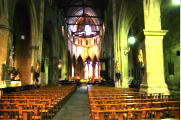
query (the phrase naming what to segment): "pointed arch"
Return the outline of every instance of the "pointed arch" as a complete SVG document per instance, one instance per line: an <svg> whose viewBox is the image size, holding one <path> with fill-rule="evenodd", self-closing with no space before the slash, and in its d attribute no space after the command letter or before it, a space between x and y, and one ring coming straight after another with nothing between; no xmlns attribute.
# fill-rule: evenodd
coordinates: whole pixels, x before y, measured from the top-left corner
<svg viewBox="0 0 181 120"><path fill-rule="evenodd" d="M83 60L81 55L80 54L77 60L77 65L81 67L83 66Z"/></svg>
<svg viewBox="0 0 181 120"><path fill-rule="evenodd" d="M76 66L76 62L77 64L75 55L74 53L72 60L72 63L75 68Z"/></svg>
<svg viewBox="0 0 181 120"><path fill-rule="evenodd" d="M89 56L84 60L87 61L92 61L91 57Z"/></svg>
<svg viewBox="0 0 181 120"><path fill-rule="evenodd" d="M26 49L19 52L20 56L25 56L23 58L20 57L16 59L16 63L14 64L18 65L15 67L19 68L21 73L23 74L21 80L22 78L22 84L24 85L33 83L33 73L31 73L32 66L35 66L35 63L38 59L39 61L39 52L38 35L39 34L37 26L37 19L35 7L33 2L31 1L18 0L15 5L14 9L13 10L13 30L14 28L13 38L14 44L13 42L12 46L15 46L18 41L20 42L18 44L24 48L32 48L30 49ZM22 64L26 61L26 69L23 69L21 68ZM21 37L25 40L21 42L17 39L20 39L21 38L17 36L19 35L25 35ZM16 33L19 31L14 29L27 29L22 32ZM21 22L22 20L22 22L20 25L19 23L17 24L16 22ZM22 45L20 44L25 44L23 43L27 43L27 45ZM27 60L24 60L21 62L21 59L25 59ZM28 56L27 58L25 57L27 54ZM26 28L28 24L28 26L30 27ZM15 20L15 19L19 19L20 20ZM22 53L26 55L22 55ZM25 23L24 24L24 25L21 24ZM29 32L24 32L27 31ZM16 47L18 47L17 45ZM19 64L18 62L19 60Z"/></svg>

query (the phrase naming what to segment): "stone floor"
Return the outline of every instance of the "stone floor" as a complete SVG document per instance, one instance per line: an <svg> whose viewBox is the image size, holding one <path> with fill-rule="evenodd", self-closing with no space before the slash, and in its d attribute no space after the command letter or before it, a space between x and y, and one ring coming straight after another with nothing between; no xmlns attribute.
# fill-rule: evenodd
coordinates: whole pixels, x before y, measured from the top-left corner
<svg viewBox="0 0 181 120"><path fill-rule="evenodd" d="M90 112L88 106L88 101L87 86L83 85L85 86L78 87L74 94L73 94L61 109L55 116L52 120L89 120L90 118Z"/></svg>

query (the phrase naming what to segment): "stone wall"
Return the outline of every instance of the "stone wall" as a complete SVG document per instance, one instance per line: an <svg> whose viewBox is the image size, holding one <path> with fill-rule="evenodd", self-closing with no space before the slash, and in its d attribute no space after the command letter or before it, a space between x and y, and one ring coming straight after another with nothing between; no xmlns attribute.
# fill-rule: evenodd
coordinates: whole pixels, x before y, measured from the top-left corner
<svg viewBox="0 0 181 120"><path fill-rule="evenodd" d="M28 62L22 59L26 58L25 55L19 54L22 58L20 57L16 60L15 67L17 67L16 64L19 60L19 68L23 68L20 72L27 78L22 77L22 85L33 84L33 73L35 66L36 61L40 61L41 64L43 59L42 55L44 51L42 49L44 38L43 34L48 36L50 44L48 48L51 53L48 57L50 61L46 60L46 71L51 71L46 74L40 70L40 84L43 83L43 85L48 84L44 76L49 76L49 84L56 84L58 81L58 59L66 56L63 56L63 48L66 49L66 45L64 39L61 34L61 28L63 24L63 18L60 11L57 7L55 2L50 2L49 0L41 1L36 1L30 0L26 1L22 0L0 0L0 9L1 7L0 16L0 50L2 54L0 54L0 83L6 83L2 82L2 74L3 76L3 81L5 81L9 79L8 70L2 72L2 66L9 68L10 66L10 50L12 47L16 37L15 36L19 39L20 35L16 35L19 27L15 25L21 25L21 20L14 19L15 17L18 18L23 19L23 16L18 17L15 11L18 4L24 4L28 12L26 13L29 20L24 19L24 22L29 21L30 26L30 30L28 35L24 35L26 40L26 36L30 41L27 46L23 46L25 50L21 49L21 43L18 47L19 51L29 51L25 53L27 54ZM28 74L26 75L22 71L26 68L24 67L28 67L26 72ZM23 10L18 12L19 16ZM27 31L25 28L25 26L23 31ZM18 26L22 28L23 26ZM21 32L17 34L21 34ZM65 61L65 65L67 64ZM4 74L6 74L5 76L4 78ZM48 69L47 67L48 64Z"/></svg>
<svg viewBox="0 0 181 120"><path fill-rule="evenodd" d="M167 0L165 0L162 5L162 26L164 29L168 29L168 32L164 39L163 43L164 53L164 61L165 79L171 94L174 95L179 96L180 92L180 5L174 5L171 1Z"/></svg>
<svg viewBox="0 0 181 120"><path fill-rule="evenodd" d="M67 45L65 41L66 38L62 35L62 26L64 26L64 23L63 18L59 9L52 3L52 4L47 0L45 2L45 10L44 29L44 38L43 38L48 44L48 48L44 48L47 49L49 49L49 55L43 57L48 57L49 61L48 76L48 83L51 84L57 84L58 82L59 71L58 68L59 59L63 60L62 61L62 76L61 74L62 79L67 79L67 69L68 71L67 64Z"/></svg>

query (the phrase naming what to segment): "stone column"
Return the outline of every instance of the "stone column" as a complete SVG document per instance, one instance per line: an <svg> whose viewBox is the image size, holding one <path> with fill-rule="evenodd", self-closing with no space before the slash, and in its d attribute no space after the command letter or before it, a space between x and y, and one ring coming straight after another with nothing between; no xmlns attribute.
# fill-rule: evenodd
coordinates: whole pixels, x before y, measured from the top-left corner
<svg viewBox="0 0 181 120"><path fill-rule="evenodd" d="M62 57L62 65L61 76L62 80L68 80L68 57L67 52L68 54L67 49L68 49L66 45L64 45L63 47L63 51L62 54L63 52Z"/></svg>
<svg viewBox="0 0 181 120"><path fill-rule="evenodd" d="M169 91L166 82L165 84L164 69L163 50L163 39L164 35L168 32L165 30L161 30L161 26L160 9L161 0L144 0L143 2L144 8L144 12L145 28L144 32L145 36L145 40L146 60L146 66L147 82L143 81L141 85L141 91L146 91L148 94L153 93L162 93L168 95L169 93Z"/></svg>
<svg viewBox="0 0 181 120"><path fill-rule="evenodd" d="M7 50L8 45L9 33L10 33L9 26L8 17L8 13L7 0L0 0L0 87L4 87L3 84L2 78L3 76L3 71L2 66L5 65L6 65L7 59L7 54L8 48Z"/></svg>
<svg viewBox="0 0 181 120"><path fill-rule="evenodd" d="M44 1L40 1L40 11L39 15L40 13L39 24L40 22L39 27L39 40L38 38L39 42L38 44L40 49L39 50L38 52L39 56L38 54L39 58L38 58L41 62L41 67L42 65L42 53L43 39L43 32L44 24L43 26L44 22L44 8L45 10L44 6L45 7L44 3L45 5ZM43 85L41 86L45 85L46 81L45 70L43 73L41 70L40 75L40 85Z"/></svg>
<svg viewBox="0 0 181 120"><path fill-rule="evenodd" d="M119 58L118 55L118 49L117 51L118 46L117 31L117 22L116 18L117 20L116 15L117 17L116 12L116 0L112 0L112 5L113 11L112 15L113 13L113 36L114 50L114 68L113 66L114 70L114 75L115 85L116 88L120 88L121 87L120 84L120 79L118 80L115 75L116 73L117 72L119 71L120 73L120 65L119 61L120 62L118 58ZM115 70L115 69L119 69L118 71Z"/></svg>
<svg viewBox="0 0 181 120"><path fill-rule="evenodd" d="M2 28L0 24L0 85L1 83L0 88L3 83L3 78L4 80L3 76L6 77L2 74L6 71L3 71L3 65L6 65L7 55L7 50L8 42L9 34L9 30L5 28Z"/></svg>

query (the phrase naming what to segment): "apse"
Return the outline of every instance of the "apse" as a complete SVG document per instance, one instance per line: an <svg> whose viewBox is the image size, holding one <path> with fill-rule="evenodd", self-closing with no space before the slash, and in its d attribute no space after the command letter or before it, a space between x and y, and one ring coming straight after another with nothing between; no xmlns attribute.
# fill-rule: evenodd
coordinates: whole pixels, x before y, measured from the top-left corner
<svg viewBox="0 0 181 120"><path fill-rule="evenodd" d="M81 56L83 63L83 65L84 77L82 78L82 74L74 72L77 70L81 71L79 70L80 69L75 67L77 66L72 65L72 72L71 76L72 80L79 78L84 80L91 81L93 81L100 78L99 69L99 61L98 59L97 63L93 63L94 56L96 56L99 60L101 48L101 35L103 28L103 23L101 15L99 10L95 8L92 8L92 3L89 1L84 0L84 1L75 2L77 3L72 2L66 13L65 17L67 26L68 26L68 46L71 56L75 55L76 60L77 59ZM86 61L86 60L89 56L90 60L91 61Z"/></svg>

